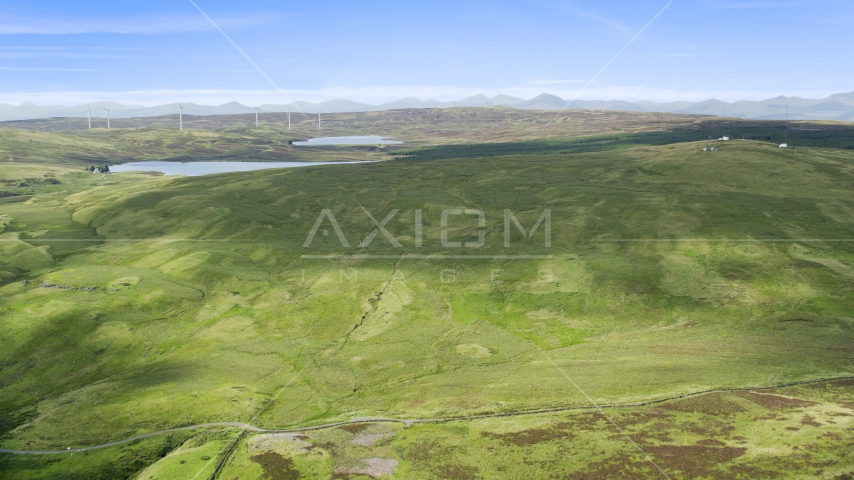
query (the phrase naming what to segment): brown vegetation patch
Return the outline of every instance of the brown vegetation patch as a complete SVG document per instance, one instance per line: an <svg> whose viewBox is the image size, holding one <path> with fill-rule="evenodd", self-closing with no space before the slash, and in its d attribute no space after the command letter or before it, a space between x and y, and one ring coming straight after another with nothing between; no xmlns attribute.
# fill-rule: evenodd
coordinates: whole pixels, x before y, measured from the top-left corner
<svg viewBox="0 0 854 480"><path fill-rule="evenodd" d="M481 436L492 439L501 441L506 444L511 444L517 446L528 446L555 440L568 440L574 438L575 435L567 431L570 425L566 423L559 423L550 428L546 428L525 430L517 432L503 433L482 432Z"/></svg>
<svg viewBox="0 0 854 480"><path fill-rule="evenodd" d="M697 442L698 445L709 446L724 446L726 445L722 442L718 440L712 439L704 439Z"/></svg>
<svg viewBox="0 0 854 480"><path fill-rule="evenodd" d="M599 413L580 413L568 416L560 423L555 425L553 428L574 431L591 431L612 430L613 426L608 421L606 417Z"/></svg>
<svg viewBox="0 0 854 480"><path fill-rule="evenodd" d="M267 452L250 457L250 460L260 465L263 469L264 473L262 478L272 480L298 480L300 477L300 472L295 468L292 460L274 452Z"/></svg>
<svg viewBox="0 0 854 480"><path fill-rule="evenodd" d="M453 454L452 450L442 447L438 442L432 441L422 440L413 442L405 451L404 460L410 461L417 465L429 465L435 462L445 454Z"/></svg>
<svg viewBox="0 0 854 480"><path fill-rule="evenodd" d="M374 478L378 478L382 475L392 475L399 464L397 460L393 459L370 458L363 461L363 465L350 467L343 466L336 468L335 473L349 475L353 474L370 476Z"/></svg>
<svg viewBox="0 0 854 480"><path fill-rule="evenodd" d="M751 465L739 464L728 467L728 471L732 473L732 477L737 478L749 479L768 478L775 478L781 474L778 472Z"/></svg>
<svg viewBox="0 0 854 480"><path fill-rule="evenodd" d="M352 434L356 434L364 430L369 427L369 423L353 423L336 427L340 430L343 430Z"/></svg>
<svg viewBox="0 0 854 480"><path fill-rule="evenodd" d="M641 411L629 412L621 414L614 420L623 427L626 427L656 422L656 428L672 428L672 424L663 422L672 421L673 415L664 410L656 409L651 409L647 411Z"/></svg>
<svg viewBox="0 0 854 480"><path fill-rule="evenodd" d="M416 441L409 445L405 452L404 459L412 464L415 469L429 471L433 474L429 478L469 480L479 479L480 475L475 467L464 465L454 460L456 456L467 453L462 449L458 449L442 446L437 441Z"/></svg>
<svg viewBox="0 0 854 480"><path fill-rule="evenodd" d="M794 398L788 397L773 393L738 392L739 396L748 400L767 409L778 410L802 408L818 404L815 402Z"/></svg>
<svg viewBox="0 0 854 480"><path fill-rule="evenodd" d="M304 448L307 451L312 451L316 449L322 449L320 450L330 451L336 447L337 447L337 444L333 442L323 442L319 443L313 444Z"/></svg>
<svg viewBox="0 0 854 480"><path fill-rule="evenodd" d="M667 410L688 413L698 413L715 416L736 414L745 412L747 410L737 403L725 398L727 394L721 393L712 393L667 403L661 406Z"/></svg>
<svg viewBox="0 0 854 480"><path fill-rule="evenodd" d="M646 431L640 431L642 432L631 434L630 436L637 444L648 444L652 440L661 443L673 442L673 438L667 433L653 433ZM610 438L618 441L622 436L620 435L615 435Z"/></svg>
<svg viewBox="0 0 854 480"><path fill-rule="evenodd" d="M818 427L822 426L822 424L816 421L812 416L808 415L804 415L800 422L802 425L806 425L814 427Z"/></svg>
<svg viewBox="0 0 854 480"><path fill-rule="evenodd" d="M821 475L830 467L838 466L838 459L818 460L828 451L821 449L814 452L794 453L784 456L778 456L754 458L738 464L730 466L728 470L733 473L736 478L752 479L757 478L781 478L786 477L793 472L797 472L800 478L826 478ZM802 448L808 450L813 450L814 445L808 445ZM793 446L793 451L802 451L797 446Z"/></svg>
<svg viewBox="0 0 854 480"><path fill-rule="evenodd" d="M679 470L690 478L709 474L709 468L732 460L741 456L747 451L743 448L729 447L712 447L699 445L685 446L662 445L645 447L652 456L663 468Z"/></svg>
<svg viewBox="0 0 854 480"><path fill-rule="evenodd" d="M436 466L434 471L437 475L437 478L460 480L475 480L481 478L477 468L470 466L449 463Z"/></svg>
<svg viewBox="0 0 854 480"><path fill-rule="evenodd" d="M639 430L629 434L632 439L639 444L647 444L653 441L660 443L672 442L674 440L670 435L671 431L678 430L677 425L666 425L659 422L659 423L649 426L642 426ZM618 442L624 436L621 434L615 434L608 437Z"/></svg>
<svg viewBox="0 0 854 480"><path fill-rule="evenodd" d="M576 480L588 480L611 479L640 480L660 477L660 473L655 468L655 467L642 457L634 455L627 456L619 454L604 460L587 464L582 471L564 475L554 475L550 478L564 478Z"/></svg>
<svg viewBox="0 0 854 480"><path fill-rule="evenodd" d="M679 429L709 438L718 437L728 438L735 429L735 427L727 422L719 421L713 418L706 417L698 422L685 422L679 425Z"/></svg>

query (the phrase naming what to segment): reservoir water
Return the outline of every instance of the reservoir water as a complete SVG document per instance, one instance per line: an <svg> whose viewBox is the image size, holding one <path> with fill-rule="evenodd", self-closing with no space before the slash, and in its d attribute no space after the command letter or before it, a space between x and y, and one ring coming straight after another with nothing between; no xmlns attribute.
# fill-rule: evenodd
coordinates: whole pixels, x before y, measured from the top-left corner
<svg viewBox="0 0 854 480"><path fill-rule="evenodd" d="M404 142L384 139L380 136L342 136L340 137L333 137L313 138L306 141L294 142L293 145L300 146L313 146L336 145L390 145L401 144Z"/></svg>
<svg viewBox="0 0 854 480"><path fill-rule="evenodd" d="M177 175L198 176L212 174L253 171L267 169L290 168L314 166L366 163L373 162L188 162L145 161L141 162L131 162L110 167L110 171L115 173L149 171L161 172L166 175Z"/></svg>

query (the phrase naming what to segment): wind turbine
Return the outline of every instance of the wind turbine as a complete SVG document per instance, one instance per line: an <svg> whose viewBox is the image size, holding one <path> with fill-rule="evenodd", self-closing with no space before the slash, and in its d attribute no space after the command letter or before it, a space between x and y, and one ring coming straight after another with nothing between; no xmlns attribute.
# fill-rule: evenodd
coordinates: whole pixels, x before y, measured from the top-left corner
<svg viewBox="0 0 854 480"><path fill-rule="evenodd" d="M785 139L784 143L788 146L788 115L789 105L786 106L785 125L786 130L785 133Z"/></svg>
<svg viewBox="0 0 854 480"><path fill-rule="evenodd" d="M322 129L322 125L320 109L318 106L318 129Z"/></svg>
<svg viewBox="0 0 854 480"><path fill-rule="evenodd" d="M91 109L89 104L87 104L87 108L85 111L85 113L87 113L88 124L88 128L91 129Z"/></svg>
<svg viewBox="0 0 854 480"><path fill-rule="evenodd" d="M287 108L288 118L288 129L290 132L291 128L291 119L290 108L289 104Z"/></svg>
<svg viewBox="0 0 854 480"><path fill-rule="evenodd" d="M255 109L256 129L259 125L259 121L258 116L259 107L252 107Z"/></svg>
<svg viewBox="0 0 854 480"><path fill-rule="evenodd" d="M108 101L108 107L103 109L107 111L108 118L108 124L107 128L110 129L110 104Z"/></svg>
<svg viewBox="0 0 854 480"><path fill-rule="evenodd" d="M183 131L183 127L182 114L183 108L179 102L178 109L179 107L179 131Z"/></svg>

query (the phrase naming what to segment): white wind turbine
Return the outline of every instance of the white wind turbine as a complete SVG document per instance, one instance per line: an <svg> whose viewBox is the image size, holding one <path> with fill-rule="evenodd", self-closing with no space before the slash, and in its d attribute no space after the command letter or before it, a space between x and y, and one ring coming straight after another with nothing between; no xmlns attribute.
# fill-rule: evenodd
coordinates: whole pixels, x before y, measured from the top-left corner
<svg viewBox="0 0 854 480"><path fill-rule="evenodd" d="M107 116L108 122L107 129L110 129L110 104L108 101L108 107L106 108L102 108L107 111Z"/></svg>
<svg viewBox="0 0 854 480"><path fill-rule="evenodd" d="M290 132L291 128L291 116L289 104L287 109L288 117L288 129Z"/></svg>
<svg viewBox="0 0 854 480"><path fill-rule="evenodd" d="M179 131L183 131L183 125L182 114L183 108L179 102L178 106L179 112Z"/></svg>
<svg viewBox="0 0 854 480"><path fill-rule="evenodd" d="M85 113L87 113L88 124L88 128L91 129L91 109L89 104L87 104L87 108L85 111Z"/></svg>
<svg viewBox="0 0 854 480"><path fill-rule="evenodd" d="M258 117L259 107L253 107L255 110L256 128L259 126L259 119Z"/></svg>
<svg viewBox="0 0 854 480"><path fill-rule="evenodd" d="M322 125L320 108L318 106L318 129L322 129Z"/></svg>

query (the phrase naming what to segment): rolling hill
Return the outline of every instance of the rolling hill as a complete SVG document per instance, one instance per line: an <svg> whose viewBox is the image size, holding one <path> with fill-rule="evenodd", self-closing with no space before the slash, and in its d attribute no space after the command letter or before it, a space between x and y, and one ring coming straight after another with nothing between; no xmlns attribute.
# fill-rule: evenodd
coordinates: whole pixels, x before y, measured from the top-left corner
<svg viewBox="0 0 854 480"><path fill-rule="evenodd" d="M854 376L854 245L854 159L850 151L815 149L793 152L760 142L735 141L710 154L691 143L588 153L352 165L180 178L125 174L96 177L69 166L0 164L2 179L24 181L26 175L59 180L21 201L1 203L0 328L0 447L12 450L50 450L93 445L172 428L222 422L79 454L23 460L20 455L0 454L0 471L14 479L62 469L90 478L104 469L173 479L209 472L224 458L223 479L242 471L252 479L286 471L293 475L356 475L369 468L411 478L501 478L520 468L539 474L631 471L652 474L655 465L673 476L817 474L829 465L843 473L854 467L847 456L854 399L847 377ZM769 388L797 382L818 382L804 386ZM392 423L357 421L380 416ZM275 431L246 430L237 423ZM304 426L317 430L277 432Z"/></svg>

